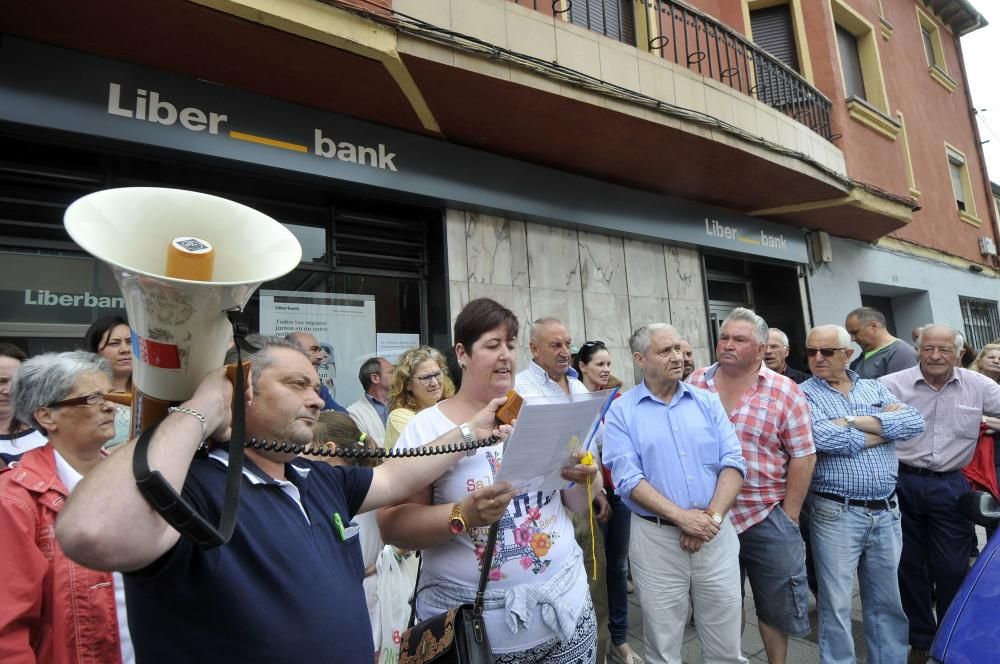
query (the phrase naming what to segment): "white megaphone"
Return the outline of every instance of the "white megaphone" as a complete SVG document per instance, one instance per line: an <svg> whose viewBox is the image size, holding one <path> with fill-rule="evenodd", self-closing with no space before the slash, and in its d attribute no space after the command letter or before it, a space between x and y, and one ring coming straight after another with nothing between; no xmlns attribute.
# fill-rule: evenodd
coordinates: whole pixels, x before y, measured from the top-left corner
<svg viewBox="0 0 1000 664"><path fill-rule="evenodd" d="M104 190L79 199L68 207L63 221L70 237L88 253L109 264L123 294L132 334L134 390L132 436L163 417L169 404L190 398L206 372L222 365L233 331L226 312L243 308L255 290L264 282L281 277L297 267L303 251L295 236L275 220L246 206L215 196L177 189L138 187Z"/></svg>

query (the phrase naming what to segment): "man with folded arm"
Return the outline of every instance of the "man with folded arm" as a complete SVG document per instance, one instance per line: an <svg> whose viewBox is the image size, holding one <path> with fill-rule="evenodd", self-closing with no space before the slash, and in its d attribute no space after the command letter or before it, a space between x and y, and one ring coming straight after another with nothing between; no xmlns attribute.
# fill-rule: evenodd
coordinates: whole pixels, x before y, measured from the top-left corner
<svg viewBox="0 0 1000 664"><path fill-rule="evenodd" d="M902 549L902 531L896 497L897 462L894 443L912 438L924 430L924 420L918 410L902 403L876 380L861 378L847 367L853 351L847 330L835 324L815 327L808 336L806 352L813 377L801 384L812 413L813 435L818 457L806 509L812 543L812 554L818 581L820 659L825 664L854 663L855 649L851 625L854 572L860 581L864 630L869 662L902 662L907 658L908 624L902 607L896 573Z"/></svg>

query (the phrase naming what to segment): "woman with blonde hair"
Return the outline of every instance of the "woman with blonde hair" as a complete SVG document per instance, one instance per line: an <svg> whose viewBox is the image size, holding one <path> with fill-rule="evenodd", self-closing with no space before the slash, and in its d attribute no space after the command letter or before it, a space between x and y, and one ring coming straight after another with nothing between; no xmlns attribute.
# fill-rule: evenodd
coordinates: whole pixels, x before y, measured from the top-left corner
<svg viewBox="0 0 1000 664"><path fill-rule="evenodd" d="M422 346L405 351L400 357L395 369L389 395L389 404L390 412L387 419L385 443L386 449L391 449L396 443L406 425L416 413L454 395L455 391L454 386L449 376L447 362L442 353L430 346Z"/></svg>
<svg viewBox="0 0 1000 664"><path fill-rule="evenodd" d="M1000 381L1000 343L993 343L985 344L971 364L970 363L969 369L985 375L995 381Z"/></svg>

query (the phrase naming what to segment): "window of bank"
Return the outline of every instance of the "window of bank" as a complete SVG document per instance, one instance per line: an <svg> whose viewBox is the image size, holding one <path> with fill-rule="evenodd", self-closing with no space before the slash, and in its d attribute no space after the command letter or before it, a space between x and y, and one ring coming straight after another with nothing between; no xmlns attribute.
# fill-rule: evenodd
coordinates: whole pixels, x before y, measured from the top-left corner
<svg viewBox="0 0 1000 664"><path fill-rule="evenodd" d="M61 221L69 203L90 192L118 186L167 186L201 191L241 202L277 219L298 238L303 248L302 264L290 274L261 286L261 290L297 291L371 296L374 300L375 331L437 344L449 338L447 298L428 298L427 292L446 292L442 211L436 208L395 202L331 188L325 180L290 179L287 174L199 161L178 161L175 153L158 153L145 149L142 155L98 151L78 146L0 135L0 258L0 340L14 342L30 353L77 348L87 327L100 316L123 312L122 296L108 268L79 249L66 234ZM259 292L248 302L245 319L252 328L259 326Z"/></svg>

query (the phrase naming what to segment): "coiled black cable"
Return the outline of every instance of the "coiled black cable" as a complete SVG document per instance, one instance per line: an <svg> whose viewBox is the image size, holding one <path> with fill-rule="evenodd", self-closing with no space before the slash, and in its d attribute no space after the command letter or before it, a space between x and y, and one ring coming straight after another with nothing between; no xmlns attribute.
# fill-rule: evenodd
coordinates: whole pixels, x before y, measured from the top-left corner
<svg viewBox="0 0 1000 664"><path fill-rule="evenodd" d="M258 440L253 437L245 441L244 446L256 450L273 451L311 456L355 458L365 459L378 458L383 459L420 457L461 452L469 452L500 442L500 438L495 435L468 443L464 442L434 446L425 446L413 448L388 450L380 447L372 448L356 445L337 445L335 449L311 443L302 445L281 441Z"/></svg>

